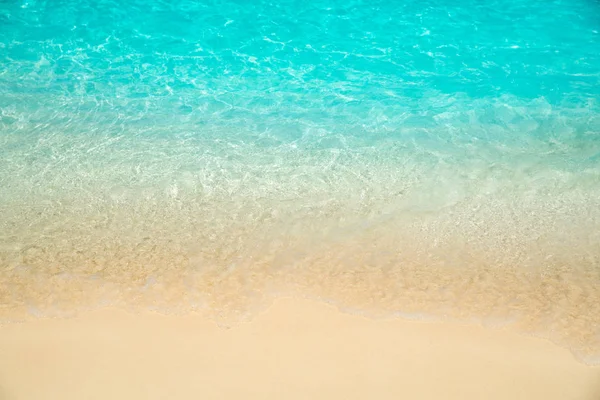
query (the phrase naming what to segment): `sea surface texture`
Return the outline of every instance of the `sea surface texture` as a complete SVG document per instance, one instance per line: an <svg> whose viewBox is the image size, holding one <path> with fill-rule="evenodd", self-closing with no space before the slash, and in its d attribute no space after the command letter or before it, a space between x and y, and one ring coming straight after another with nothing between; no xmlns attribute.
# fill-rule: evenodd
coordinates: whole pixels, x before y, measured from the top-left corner
<svg viewBox="0 0 600 400"><path fill-rule="evenodd" d="M83 310L108 305L173 313L199 312L226 326L250 317L277 296L290 295L322 299L347 310L378 318L458 319L493 326L509 325L522 332L546 337L572 350L581 361L600 364L600 2L593 0L317 0L311 1L13 0L0 2L0 321L72 315Z"/></svg>

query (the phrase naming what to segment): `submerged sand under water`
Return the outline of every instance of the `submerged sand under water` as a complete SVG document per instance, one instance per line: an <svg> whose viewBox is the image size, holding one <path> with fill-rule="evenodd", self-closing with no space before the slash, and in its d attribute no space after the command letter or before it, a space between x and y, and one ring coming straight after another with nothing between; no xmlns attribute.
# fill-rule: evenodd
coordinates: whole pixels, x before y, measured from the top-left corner
<svg viewBox="0 0 600 400"><path fill-rule="evenodd" d="M281 181L282 196L278 196L276 186L265 197L259 191L203 194L192 188L199 182L191 178L187 187L179 181L137 192L86 191L74 186L73 196L48 192L41 199L13 196L4 202L0 246L0 320L5 322L52 316L70 316L80 311L106 306L171 313L199 312L228 327L249 318L282 294L326 300L346 310L374 317L402 316L407 318L469 321L491 326L509 325L522 332L546 337L571 350L581 362L600 364L600 200L592 184L571 185L571 175L531 176L532 182L490 179L470 185L453 197L450 187L460 188L468 179L444 187L441 180L402 189L402 180L367 175L362 188L341 185L351 174L330 175L338 180L335 195L327 190L332 185L298 185L295 193L289 181Z"/></svg>

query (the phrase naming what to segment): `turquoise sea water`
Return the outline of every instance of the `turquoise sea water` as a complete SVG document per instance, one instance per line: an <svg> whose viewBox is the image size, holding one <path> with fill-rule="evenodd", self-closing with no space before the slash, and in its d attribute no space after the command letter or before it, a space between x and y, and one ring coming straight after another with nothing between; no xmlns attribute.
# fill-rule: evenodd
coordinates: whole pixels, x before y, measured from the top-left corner
<svg viewBox="0 0 600 400"><path fill-rule="evenodd" d="M455 318L493 325L509 324L524 332L545 336L570 349L584 362L600 363L600 3L593 0L336 1L226 2L160 1L10 1L0 2L0 320L62 315L104 305L157 309L166 312L202 311L225 325L246 317L282 293L315 297L373 316Z"/></svg>

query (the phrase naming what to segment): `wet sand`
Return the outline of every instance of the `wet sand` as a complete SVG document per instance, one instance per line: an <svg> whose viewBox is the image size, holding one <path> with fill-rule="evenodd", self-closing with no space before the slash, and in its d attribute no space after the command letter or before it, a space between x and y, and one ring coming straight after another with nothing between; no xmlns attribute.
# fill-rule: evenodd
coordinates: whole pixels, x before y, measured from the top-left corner
<svg viewBox="0 0 600 400"><path fill-rule="evenodd" d="M152 313L130 314L114 308L90 312L71 319L36 320L20 324L9 324L0 327L0 400L49 399L305 399L491 399L600 400L600 367L591 367L577 362L570 352L545 340L521 335L510 331L453 323L409 321L397 319L375 320L343 313L329 305L306 300L281 299L249 322L225 329L200 316L166 316Z"/></svg>

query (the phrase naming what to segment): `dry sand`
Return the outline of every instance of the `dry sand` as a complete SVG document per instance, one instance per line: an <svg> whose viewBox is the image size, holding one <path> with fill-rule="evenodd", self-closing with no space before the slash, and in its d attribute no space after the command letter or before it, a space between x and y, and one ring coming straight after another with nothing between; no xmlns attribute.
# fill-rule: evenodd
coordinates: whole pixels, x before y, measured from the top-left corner
<svg viewBox="0 0 600 400"><path fill-rule="evenodd" d="M65 320L38 320L21 324L11 324L0 327L0 400L85 399L445 399L455 399L600 400L600 368L586 366L577 362L569 352L545 340L519 335L513 332L452 323L434 323L397 320L374 320L342 313L329 305L304 300L282 299L250 322L225 330L198 316L165 316L154 314L133 315L119 310L101 310Z"/></svg>

